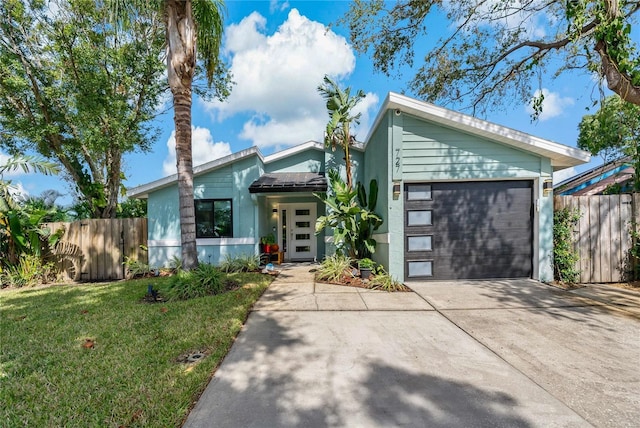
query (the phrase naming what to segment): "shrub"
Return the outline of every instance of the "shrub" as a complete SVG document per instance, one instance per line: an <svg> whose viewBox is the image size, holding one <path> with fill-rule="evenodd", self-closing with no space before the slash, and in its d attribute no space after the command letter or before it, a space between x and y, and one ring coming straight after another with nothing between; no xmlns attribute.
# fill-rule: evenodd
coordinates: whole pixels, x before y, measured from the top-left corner
<svg viewBox="0 0 640 428"><path fill-rule="evenodd" d="M139 261L134 258L125 256L125 260L123 263L125 267L126 271L126 277L129 279L146 276L151 274L153 270L149 265Z"/></svg>
<svg viewBox="0 0 640 428"><path fill-rule="evenodd" d="M234 257L227 254L224 260L220 265L219 269L224 272L230 273L243 272L251 272L259 270L260 263L259 256L248 254L244 254Z"/></svg>
<svg viewBox="0 0 640 428"><path fill-rule="evenodd" d="M197 268L190 271L181 271L171 278L168 293L169 300L183 300L217 294L224 292L227 283L225 274L217 268L209 264L200 264Z"/></svg>
<svg viewBox="0 0 640 428"><path fill-rule="evenodd" d="M377 289L390 292L399 291L409 291L409 288L389 275L387 272L382 269L378 269L378 271L374 277L373 276L369 284L369 288L373 289Z"/></svg>
<svg viewBox="0 0 640 428"><path fill-rule="evenodd" d="M316 278L319 280L333 282L341 280L345 274L353 276L351 266L353 261L350 257L337 253L333 255L325 257L321 264L317 270Z"/></svg>
<svg viewBox="0 0 640 428"><path fill-rule="evenodd" d="M11 286L16 287L33 286L55 280L56 272L54 264L51 262L46 263L38 256L31 254L22 254L19 258L17 265L9 265L2 273L2 287Z"/></svg>
<svg viewBox="0 0 640 428"><path fill-rule="evenodd" d="M573 246L573 229L581 217L579 210L575 209L564 208L554 212L553 239L553 255L554 277L557 280L562 282L573 283L577 282L579 278L579 271L575 266L579 259L578 255Z"/></svg>
<svg viewBox="0 0 640 428"><path fill-rule="evenodd" d="M182 262L181 258L175 255L171 258L171 259L169 263L169 269L174 273L176 273L182 270Z"/></svg>

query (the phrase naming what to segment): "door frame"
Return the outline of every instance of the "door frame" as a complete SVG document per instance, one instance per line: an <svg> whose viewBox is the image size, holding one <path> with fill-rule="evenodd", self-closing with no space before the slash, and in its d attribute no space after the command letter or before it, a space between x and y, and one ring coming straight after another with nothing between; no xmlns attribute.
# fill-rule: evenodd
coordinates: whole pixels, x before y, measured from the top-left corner
<svg viewBox="0 0 640 428"><path fill-rule="evenodd" d="M288 230L292 230L291 227L294 210L297 209L310 209L311 218L311 226L312 230L310 234L310 241L311 257L298 260L291 258L291 253L289 250L291 247L293 230L287 239L287 250L284 255L284 260L288 262L294 261L301 261L309 259L316 260L318 252L317 245L317 237L315 234L315 223L317 219L317 203L313 202L297 202L293 203L280 203L277 205L278 213L278 231L277 235L278 244L284 252L283 233L283 211L286 210L286 225L288 226Z"/></svg>

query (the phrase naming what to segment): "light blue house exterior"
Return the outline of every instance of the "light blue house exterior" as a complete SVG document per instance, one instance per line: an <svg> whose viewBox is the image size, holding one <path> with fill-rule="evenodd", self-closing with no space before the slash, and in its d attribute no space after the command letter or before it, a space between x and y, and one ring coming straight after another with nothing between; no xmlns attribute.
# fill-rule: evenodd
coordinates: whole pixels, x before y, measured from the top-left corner
<svg viewBox="0 0 640 428"><path fill-rule="evenodd" d="M392 277L407 280L503 277L529 277L545 281L553 279L551 258L553 206L551 178L554 171L588 162L588 153L394 93L389 93L365 141L352 150L354 182L377 179L379 187L377 211L385 221L374 237L378 243L374 259L385 266ZM194 196L203 222L219 232L205 228L197 241L200 262L218 264L228 255L258 254L260 238L272 233L288 261L320 259L332 251L330 231L318 236L314 234L315 220L326 208L312 193L326 188L325 172L343 166L342 153L326 150L319 142L308 142L265 157L254 147L194 168ZM129 197L148 199L148 244L150 265L166 266L172 258L180 256L180 237L177 180L175 175L130 190Z"/></svg>

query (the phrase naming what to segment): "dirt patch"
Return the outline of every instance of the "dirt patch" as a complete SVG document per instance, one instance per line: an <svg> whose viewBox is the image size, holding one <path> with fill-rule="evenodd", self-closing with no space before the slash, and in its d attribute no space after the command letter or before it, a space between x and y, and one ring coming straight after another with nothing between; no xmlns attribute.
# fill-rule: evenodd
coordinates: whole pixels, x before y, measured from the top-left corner
<svg viewBox="0 0 640 428"><path fill-rule="evenodd" d="M582 284L577 284L561 282L557 281L547 282L546 284L551 286L557 288L568 291L583 288L586 286Z"/></svg>
<svg viewBox="0 0 640 428"><path fill-rule="evenodd" d="M640 281L633 281L631 282L611 283L607 283L601 285L603 285L608 286L625 289L640 292Z"/></svg>

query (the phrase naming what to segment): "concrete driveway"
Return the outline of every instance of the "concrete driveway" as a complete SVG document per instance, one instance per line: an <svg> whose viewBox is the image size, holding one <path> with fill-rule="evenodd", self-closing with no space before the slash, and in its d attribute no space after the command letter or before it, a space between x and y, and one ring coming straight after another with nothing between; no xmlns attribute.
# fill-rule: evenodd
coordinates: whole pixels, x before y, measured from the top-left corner
<svg viewBox="0 0 640 428"><path fill-rule="evenodd" d="M402 426L420 427L481 426L528 427L637 426L640 416L640 318L627 308L640 306L640 294L634 304L618 302L625 310L586 296L587 292L569 293L532 281L497 281L418 283L411 285L415 293L383 293L345 287L314 284L308 266L285 270L258 302L236 342L188 418L185 427L379 427Z"/></svg>

